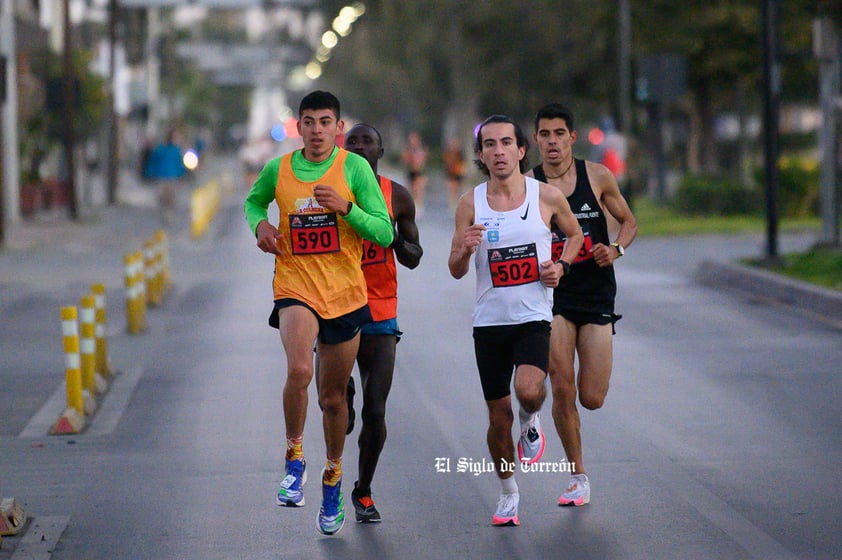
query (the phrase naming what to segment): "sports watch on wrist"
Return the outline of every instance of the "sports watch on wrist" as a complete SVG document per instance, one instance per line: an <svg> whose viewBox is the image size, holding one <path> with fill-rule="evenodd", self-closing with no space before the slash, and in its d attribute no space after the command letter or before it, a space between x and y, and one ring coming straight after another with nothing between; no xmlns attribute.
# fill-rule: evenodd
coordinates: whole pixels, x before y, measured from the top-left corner
<svg viewBox="0 0 842 560"><path fill-rule="evenodd" d="M624 256L624 247L618 243L614 242L609 245L617 249L618 255L617 259L618 258Z"/></svg>
<svg viewBox="0 0 842 560"><path fill-rule="evenodd" d="M561 259L558 260L554 262L557 264L561 264L563 269L563 273L565 276L569 274L570 268L570 264L567 262Z"/></svg>

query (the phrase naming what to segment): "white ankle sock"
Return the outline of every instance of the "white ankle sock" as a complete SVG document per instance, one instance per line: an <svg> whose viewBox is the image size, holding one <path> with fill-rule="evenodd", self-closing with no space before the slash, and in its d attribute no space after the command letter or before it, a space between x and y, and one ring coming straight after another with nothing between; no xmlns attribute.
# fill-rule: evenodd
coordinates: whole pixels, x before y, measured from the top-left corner
<svg viewBox="0 0 842 560"><path fill-rule="evenodd" d="M519 493L519 489L514 476L504 479L500 479L502 489L502 493L507 494L515 494Z"/></svg>

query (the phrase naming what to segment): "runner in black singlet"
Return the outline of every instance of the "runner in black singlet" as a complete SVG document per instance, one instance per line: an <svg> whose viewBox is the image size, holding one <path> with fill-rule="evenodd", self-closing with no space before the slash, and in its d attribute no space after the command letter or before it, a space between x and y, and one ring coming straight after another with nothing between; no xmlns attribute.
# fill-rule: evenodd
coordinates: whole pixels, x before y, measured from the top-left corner
<svg viewBox="0 0 842 560"><path fill-rule="evenodd" d="M571 481L559 498L560 506L581 506L590 501L590 487L583 463L579 413L576 404L577 396L583 407L594 411L602 406L608 391L613 359L612 337L615 323L621 317L614 313L616 283L613 262L622 256L637 234L636 221L611 172L601 164L574 158L572 149L577 137L571 111L558 104L549 104L540 109L536 116L534 137L543 161L528 174L560 189L566 197L583 230L584 244L571 267L570 274L562 278L554 294L549 373L553 397L553 418L572 469ZM610 240L605 213L609 214L621 225L612 244ZM554 255L563 245L563 236L554 231ZM577 354L579 365L578 376L575 367Z"/></svg>

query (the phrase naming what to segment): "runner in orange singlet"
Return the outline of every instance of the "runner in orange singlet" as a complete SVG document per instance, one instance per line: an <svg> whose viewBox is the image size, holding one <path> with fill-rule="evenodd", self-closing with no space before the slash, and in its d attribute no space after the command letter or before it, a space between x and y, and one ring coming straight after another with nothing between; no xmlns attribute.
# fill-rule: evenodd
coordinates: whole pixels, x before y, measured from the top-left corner
<svg viewBox="0 0 842 560"><path fill-rule="evenodd" d="M412 196L406 187L385 177L377 175L391 217L396 227L395 240L388 249L366 240L363 244L362 269L367 283L368 303L374 321L363 326L357 358L363 395L362 424L359 439L359 480L355 483L352 497L357 523L379 522L381 517L371 497L371 486L378 460L387 436L385 417L386 401L391 387L395 363L396 345L401 336L397 321L397 277L396 260L411 270L418 266L423 252L419 242L419 234L415 219L415 206ZM374 173L378 174L378 161L384 153L381 135L373 126L361 123L350 129L345 138L345 148L367 159ZM353 377L349 381L349 401L353 398ZM354 410L349 402L349 411Z"/></svg>

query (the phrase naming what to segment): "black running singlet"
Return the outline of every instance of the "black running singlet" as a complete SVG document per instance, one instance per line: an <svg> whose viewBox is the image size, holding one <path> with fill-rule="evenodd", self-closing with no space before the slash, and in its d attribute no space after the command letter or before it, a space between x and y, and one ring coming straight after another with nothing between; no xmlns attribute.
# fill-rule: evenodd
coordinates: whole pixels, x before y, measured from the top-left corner
<svg viewBox="0 0 842 560"><path fill-rule="evenodd" d="M590 184L587 174L585 160L575 159L577 178L574 190L567 200L583 231L584 239L582 248L571 265L570 273L564 276L553 293L553 314L560 314L562 310L590 313L614 313L614 305L616 294L616 281L613 266L599 267L593 258L592 249L596 243L610 244L606 218ZM566 237L553 223L553 260L560 258ZM533 170L534 177L540 181L547 182L543 168L540 163Z"/></svg>

